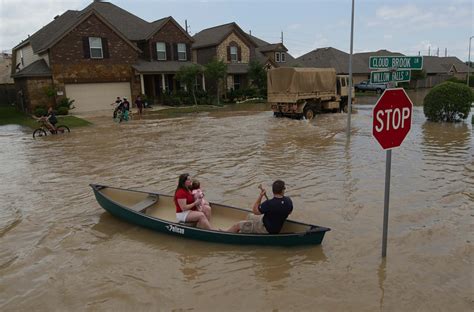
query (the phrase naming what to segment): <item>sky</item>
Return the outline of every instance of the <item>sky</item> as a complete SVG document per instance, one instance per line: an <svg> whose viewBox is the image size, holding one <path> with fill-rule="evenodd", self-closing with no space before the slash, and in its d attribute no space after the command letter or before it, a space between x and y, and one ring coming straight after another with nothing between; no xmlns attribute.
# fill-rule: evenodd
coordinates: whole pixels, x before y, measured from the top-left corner
<svg viewBox="0 0 474 312"><path fill-rule="evenodd" d="M203 29L235 21L244 31L270 43L281 42L283 32L283 42L293 57L298 57L318 48L331 47L350 53L352 0L239 0L109 0L114 4L149 22L171 15L184 29L187 20L191 36ZM474 1L470 0L354 0L355 4L354 14L353 53L373 51L384 49L409 55L443 55L455 56L467 62L470 37L474 35L473 6ZM90 4L93 0L0 0L0 50L10 50L16 45L67 10L81 10ZM474 57L474 41L471 47L471 61Z"/></svg>

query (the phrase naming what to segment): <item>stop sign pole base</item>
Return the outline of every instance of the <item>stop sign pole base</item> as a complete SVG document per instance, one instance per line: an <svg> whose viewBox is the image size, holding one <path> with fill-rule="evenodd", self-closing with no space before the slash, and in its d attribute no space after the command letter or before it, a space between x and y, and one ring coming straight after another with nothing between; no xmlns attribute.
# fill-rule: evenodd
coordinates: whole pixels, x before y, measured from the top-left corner
<svg viewBox="0 0 474 312"><path fill-rule="evenodd" d="M387 248L388 224L389 208L390 186L391 168L391 154L392 150L388 149L386 152L386 161L385 182L384 205L383 229L382 250L382 257L386 258Z"/></svg>

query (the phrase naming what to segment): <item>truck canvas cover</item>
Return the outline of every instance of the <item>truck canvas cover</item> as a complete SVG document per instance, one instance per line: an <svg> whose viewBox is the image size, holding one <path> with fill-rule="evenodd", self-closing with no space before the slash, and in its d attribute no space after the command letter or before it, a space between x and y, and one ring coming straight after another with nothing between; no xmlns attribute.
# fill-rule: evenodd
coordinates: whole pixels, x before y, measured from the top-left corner
<svg viewBox="0 0 474 312"><path fill-rule="evenodd" d="M308 99L335 93L336 89L336 74L335 69L331 68L276 68L268 71L267 79L268 85L268 102L278 102L295 103L300 99Z"/></svg>

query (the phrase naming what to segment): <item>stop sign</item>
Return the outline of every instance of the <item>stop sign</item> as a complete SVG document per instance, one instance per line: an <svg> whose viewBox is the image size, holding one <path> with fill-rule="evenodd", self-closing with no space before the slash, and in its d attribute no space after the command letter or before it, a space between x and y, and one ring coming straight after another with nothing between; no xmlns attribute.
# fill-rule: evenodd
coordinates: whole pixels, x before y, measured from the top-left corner
<svg viewBox="0 0 474 312"><path fill-rule="evenodd" d="M400 146L407 135L411 128L413 104L403 88L397 88L393 89L386 89L373 108L373 125L372 134L377 141L381 145L383 149L390 149Z"/></svg>

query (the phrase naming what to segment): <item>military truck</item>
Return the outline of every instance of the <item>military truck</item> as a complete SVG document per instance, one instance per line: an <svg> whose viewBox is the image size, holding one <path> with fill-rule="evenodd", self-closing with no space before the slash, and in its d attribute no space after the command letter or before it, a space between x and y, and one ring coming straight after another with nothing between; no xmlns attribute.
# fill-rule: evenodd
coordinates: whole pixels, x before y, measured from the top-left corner
<svg viewBox="0 0 474 312"><path fill-rule="evenodd" d="M349 89L349 75L336 75L335 68L282 68L270 69L267 74L268 100L271 104L272 111L276 117L287 117L299 119L304 118L309 120L314 118L315 114L331 112L342 112L347 110ZM354 99L354 90L351 97Z"/></svg>

